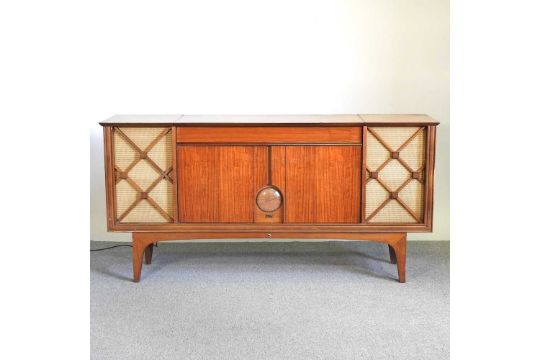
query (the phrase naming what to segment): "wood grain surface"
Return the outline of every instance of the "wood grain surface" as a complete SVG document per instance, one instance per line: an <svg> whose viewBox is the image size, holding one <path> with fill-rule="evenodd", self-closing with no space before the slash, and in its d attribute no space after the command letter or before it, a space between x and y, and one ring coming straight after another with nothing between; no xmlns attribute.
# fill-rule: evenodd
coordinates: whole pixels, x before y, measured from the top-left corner
<svg viewBox="0 0 540 360"><path fill-rule="evenodd" d="M225 126L199 127L177 127L177 140L182 143L250 143L259 144L263 143L267 144L278 143L360 143L360 127L340 127L336 126L306 127L263 127L259 126L243 127L229 127Z"/></svg>
<svg viewBox="0 0 540 360"><path fill-rule="evenodd" d="M286 202L285 219L286 223L358 223L360 218L360 171L361 147L355 146L291 146L286 148Z"/></svg>
<svg viewBox="0 0 540 360"><path fill-rule="evenodd" d="M262 165L255 161L255 146L179 146L177 151L179 195L179 217L181 222L193 222L232 223L253 222L254 214L254 185L255 173L260 174L262 170L254 168Z"/></svg>

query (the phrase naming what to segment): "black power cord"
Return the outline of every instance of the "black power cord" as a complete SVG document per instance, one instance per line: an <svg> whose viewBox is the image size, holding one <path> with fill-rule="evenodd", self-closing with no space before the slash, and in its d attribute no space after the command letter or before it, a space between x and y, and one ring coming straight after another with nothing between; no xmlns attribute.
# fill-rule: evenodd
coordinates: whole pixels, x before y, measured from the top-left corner
<svg viewBox="0 0 540 360"><path fill-rule="evenodd" d="M100 251L107 250L119 247L132 247L132 245L127 244L123 244L121 245L117 245L109 247L98 249L92 249L90 250L91 252L96 251ZM158 243L156 241L155 246L158 247Z"/></svg>
<svg viewBox="0 0 540 360"><path fill-rule="evenodd" d="M132 245L124 244L122 245L117 245L109 247L98 249L92 249L90 250L91 252L96 251L101 251L115 248L120 247L132 247Z"/></svg>

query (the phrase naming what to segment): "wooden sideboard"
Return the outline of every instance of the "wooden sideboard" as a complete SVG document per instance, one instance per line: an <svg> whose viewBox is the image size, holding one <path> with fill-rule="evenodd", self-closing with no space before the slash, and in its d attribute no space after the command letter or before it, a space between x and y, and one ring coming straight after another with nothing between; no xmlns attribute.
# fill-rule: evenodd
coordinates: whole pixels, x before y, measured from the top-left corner
<svg viewBox="0 0 540 360"><path fill-rule="evenodd" d="M159 241L224 238L369 240L388 244L391 263L397 263L399 282L405 282L406 240L407 232L428 232L432 230L435 144L436 121L425 115L358 115L224 116L181 115L175 116L119 116L101 123L104 129L107 224L109 231L132 232L134 281L140 281L143 258L150 265L154 243Z"/></svg>

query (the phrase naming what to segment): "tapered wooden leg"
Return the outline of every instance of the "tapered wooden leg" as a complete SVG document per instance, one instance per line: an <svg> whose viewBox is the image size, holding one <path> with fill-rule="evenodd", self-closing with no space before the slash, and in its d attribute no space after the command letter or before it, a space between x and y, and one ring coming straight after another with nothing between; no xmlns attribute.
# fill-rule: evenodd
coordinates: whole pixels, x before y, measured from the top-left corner
<svg viewBox="0 0 540 360"><path fill-rule="evenodd" d="M148 265L152 264L151 263L153 251L154 244L149 244L145 251L145 263Z"/></svg>
<svg viewBox="0 0 540 360"><path fill-rule="evenodd" d="M395 254L397 264L398 276L400 283L405 283L406 279L406 241L407 237L405 232L396 240L388 244L393 250Z"/></svg>
<svg viewBox="0 0 540 360"><path fill-rule="evenodd" d="M394 249L393 250L392 246L388 245L390 256L390 261L392 264L396 264L397 262L396 255Z"/></svg>
<svg viewBox="0 0 540 360"><path fill-rule="evenodd" d="M141 272L142 268L143 255L146 246L144 242L140 240L133 237L132 243L133 249L132 247L133 267L133 281L136 282L140 281Z"/></svg>

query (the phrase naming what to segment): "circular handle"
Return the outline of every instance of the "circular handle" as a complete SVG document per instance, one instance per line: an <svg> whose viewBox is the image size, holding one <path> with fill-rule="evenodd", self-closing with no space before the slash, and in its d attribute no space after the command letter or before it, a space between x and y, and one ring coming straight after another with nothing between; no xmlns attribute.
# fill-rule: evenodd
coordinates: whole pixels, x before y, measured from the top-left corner
<svg viewBox="0 0 540 360"><path fill-rule="evenodd" d="M282 196L278 189L272 186L268 186L261 189L258 193L256 197L256 202L259 209L265 212L273 212L277 210L281 207L282 203Z"/></svg>

